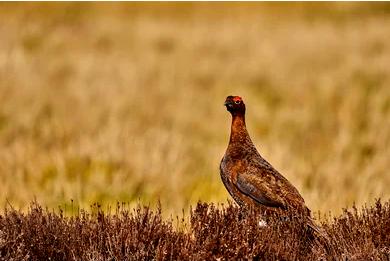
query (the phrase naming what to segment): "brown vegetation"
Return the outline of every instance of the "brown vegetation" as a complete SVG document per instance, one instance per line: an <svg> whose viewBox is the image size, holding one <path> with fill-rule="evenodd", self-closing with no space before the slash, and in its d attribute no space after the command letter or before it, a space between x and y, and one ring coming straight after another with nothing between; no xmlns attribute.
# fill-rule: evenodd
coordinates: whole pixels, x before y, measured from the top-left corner
<svg viewBox="0 0 390 261"><path fill-rule="evenodd" d="M259 227L255 211L242 212L238 207L231 205L218 208L211 204L199 203L189 216L190 223L187 227L186 218L179 218L168 220L163 220L160 208L156 211L140 206L134 209L121 204L113 211L105 213L98 206L94 206L91 212L79 211L77 215L69 217L46 210L36 204L31 205L27 214L9 209L0 218L0 260L207 260L230 260L245 259L282 260L390 260L390 202L382 203L378 201L374 206L358 211L354 208L331 220L323 221L322 226L330 238L330 248L328 254L323 245L310 237L299 217L290 216L288 220L281 220L276 217L270 218L268 227Z"/></svg>

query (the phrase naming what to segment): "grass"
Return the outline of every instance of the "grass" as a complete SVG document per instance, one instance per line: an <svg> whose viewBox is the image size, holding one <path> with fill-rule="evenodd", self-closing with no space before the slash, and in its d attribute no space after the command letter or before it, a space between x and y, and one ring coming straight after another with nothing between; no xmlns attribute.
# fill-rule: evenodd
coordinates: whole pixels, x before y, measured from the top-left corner
<svg viewBox="0 0 390 261"><path fill-rule="evenodd" d="M118 202L154 204L160 199L164 212L177 213L200 200L217 203L225 202L229 197L220 180L218 165L228 143L230 117L221 104L227 95L242 95L247 105L247 122L250 133L259 151L297 187L312 210L340 214L342 208L374 202L374 198L381 198L385 201L390 198L389 152L390 144L390 44L387 37L390 33L389 5L372 3L292 4L84 4L69 3L43 4L24 4L2 3L0 7L0 147L0 204L4 206L8 200L15 208L25 210L33 198L50 209L65 205L72 199L75 205L86 208L95 201L105 205Z"/></svg>

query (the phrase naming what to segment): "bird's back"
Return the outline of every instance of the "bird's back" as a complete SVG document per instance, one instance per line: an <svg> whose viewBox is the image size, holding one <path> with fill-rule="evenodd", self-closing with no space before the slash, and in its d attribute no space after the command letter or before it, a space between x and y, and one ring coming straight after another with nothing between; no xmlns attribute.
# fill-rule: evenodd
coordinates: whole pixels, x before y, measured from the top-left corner
<svg viewBox="0 0 390 261"><path fill-rule="evenodd" d="M244 206L259 207L276 212L293 211L298 211L301 213L309 212L302 197L294 186L284 177L254 149L246 151L244 148L233 148L228 149L221 162L220 169L222 180L229 192L239 205ZM238 150L245 153L241 154L239 153L232 153L232 150Z"/></svg>

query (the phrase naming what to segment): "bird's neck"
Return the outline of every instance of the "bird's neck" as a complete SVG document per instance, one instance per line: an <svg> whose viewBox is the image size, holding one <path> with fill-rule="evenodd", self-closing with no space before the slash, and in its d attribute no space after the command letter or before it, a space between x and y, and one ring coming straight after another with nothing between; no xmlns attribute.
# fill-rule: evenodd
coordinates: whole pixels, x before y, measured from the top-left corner
<svg viewBox="0 0 390 261"><path fill-rule="evenodd" d="M243 114L233 114L232 117L231 131L230 140L230 144L233 145L248 145L248 143L252 144L248 132L246 128L245 119L245 115Z"/></svg>

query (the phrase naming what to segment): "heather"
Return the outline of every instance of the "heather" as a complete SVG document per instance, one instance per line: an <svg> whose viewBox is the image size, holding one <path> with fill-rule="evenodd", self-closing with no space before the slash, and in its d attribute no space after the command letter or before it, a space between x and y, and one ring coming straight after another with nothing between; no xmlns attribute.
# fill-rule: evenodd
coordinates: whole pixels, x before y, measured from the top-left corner
<svg viewBox="0 0 390 261"><path fill-rule="evenodd" d="M88 210L75 210L73 215L67 216L60 210L48 210L36 203L31 204L26 214L8 207L4 214L0 216L0 248L1 260L249 260L390 260L390 203L377 201L374 205L360 208L354 207L348 210L344 209L341 215L332 218L329 213L318 222L329 238L327 245L322 241L312 237L305 228L300 218L291 216L284 219L276 216L267 217L267 227L260 227L258 216L262 214L253 210L244 211L232 204L218 206L200 202L191 210L190 214L163 219L161 205L155 209L139 205L133 209L127 204L119 204L112 209L103 210L97 203Z"/></svg>

